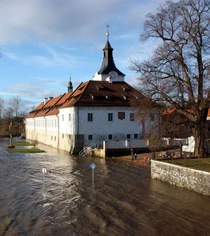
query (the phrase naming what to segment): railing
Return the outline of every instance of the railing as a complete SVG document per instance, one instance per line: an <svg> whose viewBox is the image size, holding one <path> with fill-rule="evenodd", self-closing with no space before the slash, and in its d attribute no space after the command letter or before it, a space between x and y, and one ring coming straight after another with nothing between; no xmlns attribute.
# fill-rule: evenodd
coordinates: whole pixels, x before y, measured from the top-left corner
<svg viewBox="0 0 210 236"><path fill-rule="evenodd" d="M94 143L92 143L86 146L79 152L79 156L87 156L91 151L92 153L92 149L96 147L96 144Z"/></svg>
<svg viewBox="0 0 210 236"><path fill-rule="evenodd" d="M107 141L107 144L106 148L109 149L116 149L133 148L146 148L148 147L147 143L148 142L143 139L139 140L132 140L116 141Z"/></svg>

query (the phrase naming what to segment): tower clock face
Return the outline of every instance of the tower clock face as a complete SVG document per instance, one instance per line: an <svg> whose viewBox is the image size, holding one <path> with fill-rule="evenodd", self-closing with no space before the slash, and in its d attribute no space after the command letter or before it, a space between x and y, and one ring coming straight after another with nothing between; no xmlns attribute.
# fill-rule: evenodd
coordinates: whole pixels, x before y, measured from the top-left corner
<svg viewBox="0 0 210 236"><path fill-rule="evenodd" d="M109 77L110 75L111 79L115 79L118 75L119 74L115 71L111 71L110 73L109 71Z"/></svg>

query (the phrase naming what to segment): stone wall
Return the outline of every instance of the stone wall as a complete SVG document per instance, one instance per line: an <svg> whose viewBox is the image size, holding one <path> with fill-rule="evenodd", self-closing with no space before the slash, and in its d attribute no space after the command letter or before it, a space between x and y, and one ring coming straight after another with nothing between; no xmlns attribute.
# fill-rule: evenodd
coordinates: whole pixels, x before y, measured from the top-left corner
<svg viewBox="0 0 210 236"><path fill-rule="evenodd" d="M177 186L186 188L190 190L192 190L205 195L209 195L210 197L210 173L208 172L196 170L189 168L171 164L160 161L151 160L151 178L160 180Z"/></svg>

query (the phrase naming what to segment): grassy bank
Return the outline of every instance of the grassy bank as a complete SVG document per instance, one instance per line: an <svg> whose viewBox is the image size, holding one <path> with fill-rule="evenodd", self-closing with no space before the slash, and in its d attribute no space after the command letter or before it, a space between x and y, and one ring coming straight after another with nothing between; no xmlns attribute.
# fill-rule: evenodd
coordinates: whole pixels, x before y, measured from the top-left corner
<svg viewBox="0 0 210 236"><path fill-rule="evenodd" d="M28 149L22 148L18 149L12 148L8 148L8 152L11 153L41 153L46 151L36 148L32 148Z"/></svg>
<svg viewBox="0 0 210 236"><path fill-rule="evenodd" d="M39 149L35 147L33 147L34 145L32 143L23 141L24 142L16 142L12 143L12 147L15 147L13 148L8 148L8 152L11 153L41 153L46 151ZM20 148L15 148L16 146L18 147L22 147ZM28 147L31 146L31 148ZM26 147L28 148L23 148Z"/></svg>
<svg viewBox="0 0 210 236"><path fill-rule="evenodd" d="M20 142L15 142L11 144L14 146L34 146L32 143L24 141Z"/></svg>
<svg viewBox="0 0 210 236"><path fill-rule="evenodd" d="M188 167L190 168L199 170L204 171L210 172L210 158L198 158L194 159L176 159L164 161L172 164L179 165L184 167Z"/></svg>

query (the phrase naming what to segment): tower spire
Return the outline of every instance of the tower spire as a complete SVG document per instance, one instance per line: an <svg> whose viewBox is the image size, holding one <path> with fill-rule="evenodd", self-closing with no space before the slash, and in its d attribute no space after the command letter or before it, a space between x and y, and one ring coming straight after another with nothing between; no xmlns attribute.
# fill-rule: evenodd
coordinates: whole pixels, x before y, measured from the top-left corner
<svg viewBox="0 0 210 236"><path fill-rule="evenodd" d="M107 40L108 42L109 38L109 27L111 27L107 24L106 26L107 30L106 32Z"/></svg>
<svg viewBox="0 0 210 236"><path fill-rule="evenodd" d="M107 41L104 48L103 47L104 55L104 56L100 70L99 69L98 74L109 74L109 72L114 71L119 75L125 75L122 72L117 69L113 58L113 49L109 41L109 28L110 26L108 24L106 25L107 31L106 30Z"/></svg>
<svg viewBox="0 0 210 236"><path fill-rule="evenodd" d="M101 67L99 71L95 73L94 80L96 80L107 81L111 83L116 82L120 82L124 81L125 74L124 74L116 67L113 56L113 49L109 41L109 26L107 23L106 28L106 34L107 40L104 48L103 49L103 55L104 55Z"/></svg>
<svg viewBox="0 0 210 236"><path fill-rule="evenodd" d="M68 93L71 92L73 92L73 86L71 80L71 74L70 76L68 86Z"/></svg>

